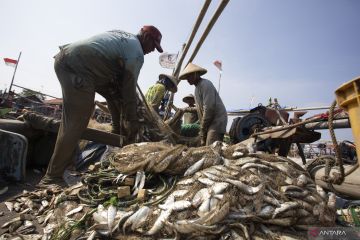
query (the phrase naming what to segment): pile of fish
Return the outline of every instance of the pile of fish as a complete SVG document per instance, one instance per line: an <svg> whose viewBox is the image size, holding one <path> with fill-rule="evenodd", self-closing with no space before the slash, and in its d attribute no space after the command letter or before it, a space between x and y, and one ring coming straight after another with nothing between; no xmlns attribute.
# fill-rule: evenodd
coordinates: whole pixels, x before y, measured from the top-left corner
<svg viewBox="0 0 360 240"><path fill-rule="evenodd" d="M6 203L10 211L18 204L16 210L20 213L18 218L3 225L7 232L0 239L6 239L17 236L21 239L115 239L146 239L163 238L186 239L250 239L256 237L260 239L277 239L281 236L290 236L296 239L305 239L307 227L333 225L335 220L335 195L331 193L327 194L313 181L305 170L294 162L286 158L259 152L253 153L251 148L240 143L229 146L218 141L211 146L191 148L181 145L172 146L165 143L144 143L128 145L122 149L114 149L106 154L105 161L98 167L84 173L82 182L64 190L40 190L32 193L26 192L11 202ZM23 229L35 222L44 228L43 233L34 234L35 228L24 233ZM119 189L129 189L128 194L119 195Z"/></svg>

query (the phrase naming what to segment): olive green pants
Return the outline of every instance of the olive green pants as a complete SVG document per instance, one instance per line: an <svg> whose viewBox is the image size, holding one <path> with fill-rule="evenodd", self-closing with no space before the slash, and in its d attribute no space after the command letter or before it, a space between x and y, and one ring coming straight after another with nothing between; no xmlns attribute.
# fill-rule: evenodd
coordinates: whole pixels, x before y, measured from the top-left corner
<svg viewBox="0 0 360 240"><path fill-rule="evenodd" d="M55 148L48 167L46 175L49 177L62 177L65 170L72 162L73 154L82 134L87 126L94 107L95 88L93 82L89 79L84 79L73 73L67 69L66 65L62 62L60 57L56 57L55 62L55 71L61 85L63 98L63 109L61 122L57 137Z"/></svg>

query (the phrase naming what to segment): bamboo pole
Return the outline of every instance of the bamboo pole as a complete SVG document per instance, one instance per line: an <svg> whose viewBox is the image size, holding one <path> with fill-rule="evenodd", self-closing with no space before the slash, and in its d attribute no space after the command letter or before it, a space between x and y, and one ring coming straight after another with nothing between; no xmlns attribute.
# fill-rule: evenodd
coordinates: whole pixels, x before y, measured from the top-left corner
<svg viewBox="0 0 360 240"><path fill-rule="evenodd" d="M189 49L201 23L206 13L211 2L211 0L206 0L201 10L193 27L192 33L191 34L180 56L180 58L178 62L174 71L173 76L178 77L181 67L183 61Z"/></svg>
<svg viewBox="0 0 360 240"><path fill-rule="evenodd" d="M222 0L214 14L208 24L197 45L190 58L187 64L192 61L195 57L210 31L226 6L229 1L230 0ZM206 1L202 10L203 11L205 7L205 10L203 14L202 11L199 15L197 22L194 26L194 27L193 33L189 39L191 42L202 20L203 16L200 15L205 14L206 11L208 6L206 8L205 5L209 2L207 1ZM174 94L172 93L170 96L166 110L165 116L164 119L165 121L169 116L170 110L173 103ZM177 64L177 66L175 70L173 76L178 77L183 59L185 56L185 54L182 54L181 58L181 62L179 61L180 64ZM187 44L185 47L186 51L185 53L187 52L187 48L189 48L191 44Z"/></svg>
<svg viewBox="0 0 360 240"><path fill-rule="evenodd" d="M172 75L177 78L178 78L179 73L184 59L189 49L201 23L206 13L211 2L211 0L205 0L204 4L197 18L190 36L185 45L181 53L180 58L177 63ZM168 103L167 104L164 116L164 120L168 119L170 114L171 108L172 104L173 106L174 93L171 92ZM177 85L179 82L178 80Z"/></svg>
<svg viewBox="0 0 360 240"><path fill-rule="evenodd" d="M201 37L190 58L188 62L189 63L193 61L197 54L199 50L206 38L212 28L226 6L228 4L229 0L222 0L213 16L210 21Z"/></svg>
<svg viewBox="0 0 360 240"><path fill-rule="evenodd" d="M17 62L15 66L14 72L12 78L11 83L9 89L9 93L10 93L12 88L16 72L20 59L22 52L20 52L18 57Z"/></svg>

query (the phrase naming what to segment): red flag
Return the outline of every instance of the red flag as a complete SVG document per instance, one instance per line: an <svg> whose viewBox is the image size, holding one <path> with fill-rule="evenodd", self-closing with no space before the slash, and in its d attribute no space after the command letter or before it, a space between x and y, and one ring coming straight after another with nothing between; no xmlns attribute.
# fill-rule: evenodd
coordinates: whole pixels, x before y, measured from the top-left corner
<svg viewBox="0 0 360 240"><path fill-rule="evenodd" d="M9 66L15 67L16 66L18 61L13 59L8 58L4 58L5 64Z"/></svg>
<svg viewBox="0 0 360 240"><path fill-rule="evenodd" d="M214 63L215 66L221 71L222 71L222 62L219 60L215 60Z"/></svg>

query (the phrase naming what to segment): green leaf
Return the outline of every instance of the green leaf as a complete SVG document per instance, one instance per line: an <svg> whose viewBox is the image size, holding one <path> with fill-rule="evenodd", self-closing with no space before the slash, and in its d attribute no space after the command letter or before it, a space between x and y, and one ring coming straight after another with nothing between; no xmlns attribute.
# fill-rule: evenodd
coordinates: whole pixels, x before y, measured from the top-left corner
<svg viewBox="0 0 360 240"><path fill-rule="evenodd" d="M360 220L358 216L356 210L355 212L356 207L350 207L350 210L351 214L355 227L360 227Z"/></svg>

